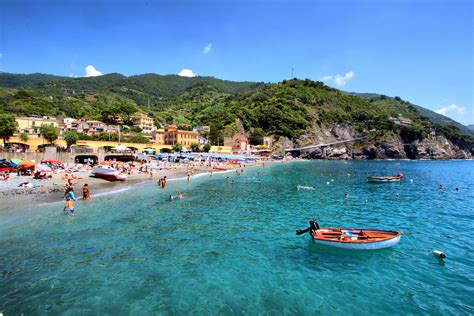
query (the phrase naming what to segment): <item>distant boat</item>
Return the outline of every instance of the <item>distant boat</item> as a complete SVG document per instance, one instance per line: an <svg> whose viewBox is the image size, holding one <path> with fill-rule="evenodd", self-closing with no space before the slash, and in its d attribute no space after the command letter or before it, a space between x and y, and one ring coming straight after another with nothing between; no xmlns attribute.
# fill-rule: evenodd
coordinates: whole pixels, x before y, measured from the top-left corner
<svg viewBox="0 0 474 316"><path fill-rule="evenodd" d="M224 171L228 169L224 167L223 167L213 167L213 171L214 170Z"/></svg>
<svg viewBox="0 0 474 316"><path fill-rule="evenodd" d="M356 250L376 250L391 247L397 244L400 240L402 232L387 230L360 228L320 228L318 223L314 220L311 220L309 228L302 230L297 230L295 234L300 235L309 232L315 243L331 247Z"/></svg>
<svg viewBox="0 0 474 316"><path fill-rule="evenodd" d="M368 176L367 178L368 182L398 182L402 180L404 176L402 173L400 173L394 176Z"/></svg>
<svg viewBox="0 0 474 316"><path fill-rule="evenodd" d="M99 166L101 167L94 168L89 176L102 179L109 181L125 181L127 178L127 176L123 174L120 174L119 171L113 168L106 166Z"/></svg>
<svg viewBox="0 0 474 316"><path fill-rule="evenodd" d="M357 250L376 250L391 247L397 244L400 240L402 234L401 232L386 230L356 228L319 228L321 229L311 231L311 235L315 243L332 247Z"/></svg>

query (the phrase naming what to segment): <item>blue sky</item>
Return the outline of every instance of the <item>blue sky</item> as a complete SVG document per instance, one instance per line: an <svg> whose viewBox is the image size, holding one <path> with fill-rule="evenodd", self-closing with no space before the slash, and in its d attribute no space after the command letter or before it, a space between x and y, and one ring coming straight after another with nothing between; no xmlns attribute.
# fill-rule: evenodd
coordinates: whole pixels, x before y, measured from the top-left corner
<svg viewBox="0 0 474 316"><path fill-rule="evenodd" d="M0 0L0 71L18 73L38 72L69 76L81 76L90 75L117 72L127 75L146 73L197 75L212 76L226 80L277 82L291 77L292 67L296 77L324 80L330 85L348 91L381 93L402 98L449 116L465 124L474 124L473 2L469 0L459 1L386 1L382 0L286 1L131 1L49 1Z"/></svg>

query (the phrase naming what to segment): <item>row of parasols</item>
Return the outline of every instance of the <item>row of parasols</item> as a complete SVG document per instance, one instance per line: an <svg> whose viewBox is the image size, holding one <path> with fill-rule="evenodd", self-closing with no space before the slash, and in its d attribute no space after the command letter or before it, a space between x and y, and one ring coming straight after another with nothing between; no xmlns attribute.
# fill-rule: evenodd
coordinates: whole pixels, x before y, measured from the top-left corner
<svg viewBox="0 0 474 316"><path fill-rule="evenodd" d="M9 160L0 158L1 164L2 166L6 166L23 169L33 169L33 167L36 171L47 172L52 172L52 165L56 169L62 166L62 162L55 160L42 160L41 163L38 163L33 160L23 160L19 158L13 158Z"/></svg>

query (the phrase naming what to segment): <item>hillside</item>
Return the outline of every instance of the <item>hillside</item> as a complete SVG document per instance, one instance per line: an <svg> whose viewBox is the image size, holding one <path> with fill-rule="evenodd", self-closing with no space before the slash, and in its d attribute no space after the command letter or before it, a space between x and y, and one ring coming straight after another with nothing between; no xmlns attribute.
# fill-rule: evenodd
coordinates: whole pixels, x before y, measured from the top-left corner
<svg viewBox="0 0 474 316"><path fill-rule="evenodd" d="M436 124L443 126L454 126L460 130L463 134L474 136L474 131L463 125L447 117L422 107L403 100L399 97L390 98L384 95L372 93L349 93L362 98L372 103L375 103L388 109L396 109L401 111L397 114L401 114L406 117L411 118L425 118Z"/></svg>
<svg viewBox="0 0 474 316"><path fill-rule="evenodd" d="M68 78L37 74L29 75L0 74L0 113L12 113L16 115L48 115L60 117L86 117L107 121L110 114L130 115L137 111L142 111L154 117L156 123L211 125L213 132L209 137L214 141L237 132L258 136L271 135L302 143L315 137L322 130L337 126L349 126L355 135L366 135L375 131L378 138L385 139L397 137L406 142L426 139L433 129L458 146L472 150L473 132L466 127L443 116L405 101L398 97L392 98L383 95L347 93L310 80L290 80L274 84L226 81L210 77L197 77L189 78L172 75L147 74L129 77L118 74L110 74L98 77L80 78ZM401 116L413 120L411 126L396 125L390 118Z"/></svg>

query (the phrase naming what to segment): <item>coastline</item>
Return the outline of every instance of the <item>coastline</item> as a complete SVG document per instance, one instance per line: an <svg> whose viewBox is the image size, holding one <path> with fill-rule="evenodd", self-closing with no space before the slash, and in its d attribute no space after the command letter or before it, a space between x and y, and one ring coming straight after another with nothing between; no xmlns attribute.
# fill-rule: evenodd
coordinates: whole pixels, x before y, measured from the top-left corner
<svg viewBox="0 0 474 316"><path fill-rule="evenodd" d="M39 185L37 188L0 187L0 212L30 208L36 205L60 202L64 202L64 185L67 180L61 179L62 174L55 174L53 179L45 180L34 180L30 177L18 177L13 184L17 184L21 180ZM97 196L108 194L118 193L138 185L156 183L159 178L166 176L169 181L173 181L186 180L187 170L182 168L172 168L158 171L154 175L152 180L148 174L143 173L130 175L125 182L112 182L97 178L89 177L89 171L79 173L79 178L73 181L75 190L76 199L82 199L81 187L87 182L91 193L92 200ZM231 174L235 172L236 167L232 167L225 170L214 170L209 167L196 167L191 178L197 177L201 177L205 174L219 174L226 173ZM260 163L249 163L245 165L245 169L260 167ZM270 161L265 163L266 166L282 162L276 161Z"/></svg>

